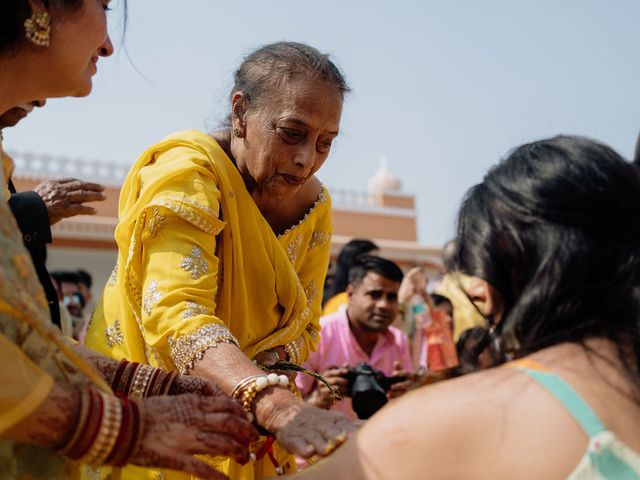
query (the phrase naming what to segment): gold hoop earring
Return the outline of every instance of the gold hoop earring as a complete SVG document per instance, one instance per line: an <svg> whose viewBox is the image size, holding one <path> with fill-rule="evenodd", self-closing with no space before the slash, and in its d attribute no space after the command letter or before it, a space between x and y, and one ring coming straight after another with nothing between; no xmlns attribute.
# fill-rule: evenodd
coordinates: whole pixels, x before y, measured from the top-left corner
<svg viewBox="0 0 640 480"><path fill-rule="evenodd" d="M43 47L48 47L50 42L50 32L51 30L49 12L43 11L41 12L35 12L24 22L25 36L29 41L38 46Z"/></svg>

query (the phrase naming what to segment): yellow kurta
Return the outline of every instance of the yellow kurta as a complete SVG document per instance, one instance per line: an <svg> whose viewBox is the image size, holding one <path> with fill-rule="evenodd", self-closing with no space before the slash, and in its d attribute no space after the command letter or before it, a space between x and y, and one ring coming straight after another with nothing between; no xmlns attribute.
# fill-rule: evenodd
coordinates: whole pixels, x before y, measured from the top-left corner
<svg viewBox="0 0 640 480"><path fill-rule="evenodd" d="M11 428L33 413L47 398L55 380L78 384L86 384L90 382L106 390L110 389L95 370L71 351L63 338L50 322L48 305L29 256L23 245L19 229L7 205L7 179L13 167L9 158L3 155L1 146L2 165L0 199L0 295L0 387L0 433ZM77 472L65 460L52 450L0 440L0 471L4 478L35 478L64 479L73 477Z"/></svg>
<svg viewBox="0 0 640 480"><path fill-rule="evenodd" d="M187 373L205 351L229 333L236 338L242 351L250 358L270 348L285 345L300 364L314 348L318 337L322 289L328 266L331 231L330 199L325 189L304 219L277 238L251 198L236 167L211 136L197 131L183 131L170 136L145 151L133 166L123 186L119 204L119 224L116 230L118 249L117 263L89 327L86 342L89 347L118 359L122 358ZM243 467L228 459L217 458L213 464L234 479L251 479L275 474L268 460ZM159 476L154 472L128 467L121 478L186 478L182 474L166 471ZM292 467L294 462L280 450L280 457Z"/></svg>
<svg viewBox="0 0 640 480"><path fill-rule="evenodd" d="M454 336L454 341L457 341L462 333L469 328L478 327L487 327L487 322L465 293L465 289L468 288L469 276L457 272L444 275L441 283L436 289L436 293L440 294L446 297L451 301L453 306Z"/></svg>

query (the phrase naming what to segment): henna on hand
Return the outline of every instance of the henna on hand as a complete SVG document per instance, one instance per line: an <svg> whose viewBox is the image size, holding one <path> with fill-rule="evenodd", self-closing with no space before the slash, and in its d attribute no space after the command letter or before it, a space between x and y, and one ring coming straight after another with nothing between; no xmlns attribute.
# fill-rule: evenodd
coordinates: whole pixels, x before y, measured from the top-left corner
<svg viewBox="0 0 640 480"><path fill-rule="evenodd" d="M79 344L77 345L73 345L73 350L80 355L98 371L107 383L111 384L114 375L120 362L114 359L104 356Z"/></svg>
<svg viewBox="0 0 640 480"><path fill-rule="evenodd" d="M188 375L178 375L169 389L169 395L176 395L186 393L193 393L206 396L210 396L225 395L223 391L213 382L200 377Z"/></svg>
<svg viewBox="0 0 640 480"><path fill-rule="evenodd" d="M62 446L72 434L78 419L78 409L80 401L80 395L78 389L66 383L56 382L52 388L48 396L34 412L16 425L1 434L1 438L55 448Z"/></svg>
<svg viewBox="0 0 640 480"><path fill-rule="evenodd" d="M249 444L257 439L257 431L245 418L241 408L238 404L225 395L209 396L201 396L193 394L182 394L173 396L162 396L150 397L144 400L145 429L141 445L129 462L139 465L181 470L203 478L225 478L210 467L193 458L193 454L224 455L230 456L240 463L249 462Z"/></svg>

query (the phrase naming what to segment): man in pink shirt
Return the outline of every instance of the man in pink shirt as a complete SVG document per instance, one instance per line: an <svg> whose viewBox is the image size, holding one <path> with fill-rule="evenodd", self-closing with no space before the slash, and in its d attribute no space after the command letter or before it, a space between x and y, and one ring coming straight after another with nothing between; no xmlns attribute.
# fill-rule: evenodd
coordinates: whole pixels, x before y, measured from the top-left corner
<svg viewBox="0 0 640 480"><path fill-rule="evenodd" d="M317 351L312 354L304 366L322 374L343 396L342 400L336 401L328 388L306 375L298 375L296 382L304 398L310 403L321 408L338 410L351 418L358 418L352 407L347 377L348 367L352 368L362 361L387 376L402 377L407 379L393 384L387 394L389 398L398 396L410 389L412 364L408 343L405 335L391 324L398 314L398 291L404 274L394 262L378 257L365 255L360 257L349 271L349 284L346 291L349 300L346 310L322 317L320 339Z"/></svg>

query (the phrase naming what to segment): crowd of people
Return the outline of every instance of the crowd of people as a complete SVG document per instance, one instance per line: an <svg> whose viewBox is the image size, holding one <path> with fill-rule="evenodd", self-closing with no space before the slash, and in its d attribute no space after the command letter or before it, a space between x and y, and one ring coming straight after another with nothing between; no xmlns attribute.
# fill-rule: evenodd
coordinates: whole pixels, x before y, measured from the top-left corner
<svg viewBox="0 0 640 480"><path fill-rule="evenodd" d="M460 208L456 238L444 247L444 274L434 282L418 265L405 273L369 239L354 239L343 249L332 272L328 272L332 229L330 191L316 178L339 131L344 98L350 89L342 72L328 55L300 42L277 42L254 49L234 73L226 123L213 132L181 131L159 140L137 158L122 186L116 231L117 261L99 300L92 302L92 280L85 270L46 271L46 244L52 241L50 226L65 217L94 212L88 202L105 199L100 185L75 179L47 181L30 192L16 192L11 183L12 161L3 152L0 207L0 359L9 367L0 371L0 472L2 478L93 479L257 479L283 475L304 479L525 478L640 479L640 169L603 144L583 137L557 136L516 147L468 192ZM19 0L0 3L0 127L10 127L49 98L90 95L97 63L114 52L105 23L109 0Z"/></svg>

